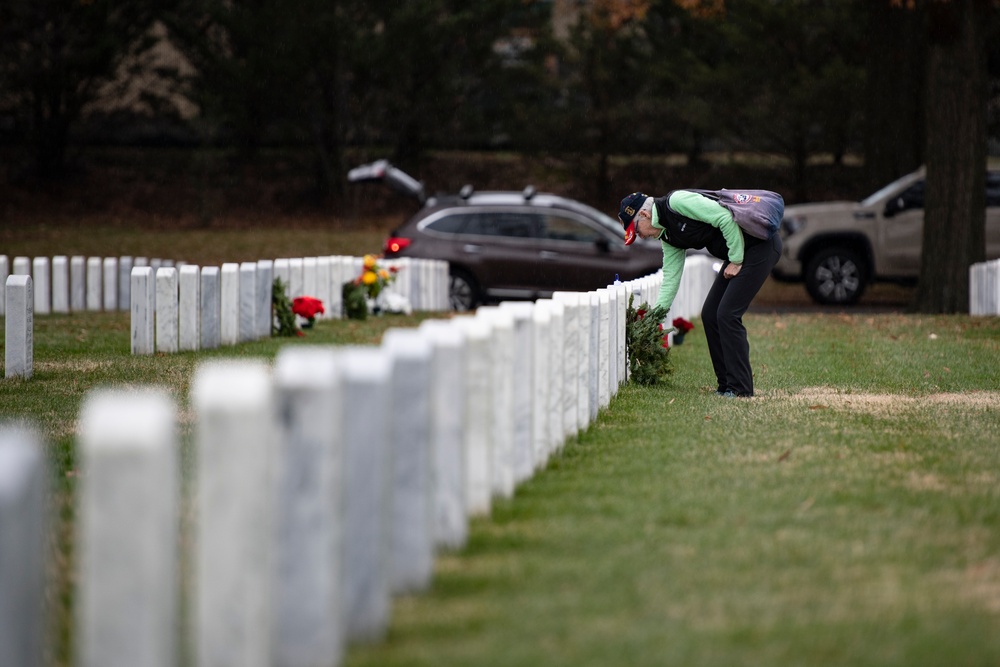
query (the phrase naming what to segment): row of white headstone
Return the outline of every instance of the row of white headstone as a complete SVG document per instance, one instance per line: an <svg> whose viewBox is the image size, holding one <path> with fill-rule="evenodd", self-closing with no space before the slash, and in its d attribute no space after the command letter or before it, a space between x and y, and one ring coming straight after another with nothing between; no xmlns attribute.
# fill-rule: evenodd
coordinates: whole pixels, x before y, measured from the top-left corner
<svg viewBox="0 0 1000 667"><path fill-rule="evenodd" d="M112 257L57 256L51 257L14 257L12 265L7 255L0 255L0 284L5 284L8 275L20 275L31 276L34 289L33 308L36 315L71 312L128 310L130 301L130 274L133 267L148 266L155 270L162 266L175 266L175 261L153 258L124 256ZM6 300L4 295L0 295L0 316L6 312Z"/></svg>
<svg viewBox="0 0 1000 667"><path fill-rule="evenodd" d="M361 276L364 258L345 256L329 256L296 259L261 260L254 262L226 263L219 267L201 267L189 264L179 267L162 267L154 272L150 267L133 267L131 275L131 353L136 354L170 353L189 350L208 349L269 337L272 332L272 282L281 278L289 297L310 296L323 302L325 312L317 317L340 319L342 312L342 285ZM395 269L396 280L389 287L415 309L427 311L448 310L448 264L443 261L407 258L385 263L385 267Z"/></svg>
<svg viewBox="0 0 1000 667"><path fill-rule="evenodd" d="M5 285L8 275L31 275L33 286L33 310L35 315L91 311L129 311L131 303L131 276L133 268L150 267L154 276L160 268L175 268L179 272L188 263L165 259L127 256L113 257L56 256L52 257L14 257L12 264L7 255L0 255L0 285ZM334 318L340 315L340 284L361 275L364 258L345 256L325 257L280 259L272 261L276 275L284 277L291 298L306 295L321 299ZM407 298L415 310L447 310L447 263L437 261L401 258L383 263L385 267L410 268L399 276L391 289ZM6 295L0 291L0 316L6 313ZM331 275L331 280L324 280L325 275Z"/></svg>
<svg viewBox="0 0 1000 667"><path fill-rule="evenodd" d="M970 267L970 314L978 316L1000 315L1000 259L974 264Z"/></svg>
<svg viewBox="0 0 1000 667"><path fill-rule="evenodd" d="M201 363L192 378L189 402L193 457L190 484L182 484L176 399L158 388L99 389L84 397L78 427L73 634L77 666L173 667L180 660L200 666L245 665L304 667L338 665L348 643L378 641L386 634L394 594L424 590L431 582L435 552L464 547L470 518L489 515L495 498L508 498L606 407L626 377L625 308L631 293L637 305L656 297L659 275L586 293L560 293L536 302L508 302L449 319L426 320L416 329L389 329L378 347L288 346L273 361L218 360ZM48 472L38 436L25 427L5 427L0 438L0 665L42 665ZM190 603L188 613L179 613L181 562L190 563ZM183 507L191 507L190 538L180 539Z"/></svg>

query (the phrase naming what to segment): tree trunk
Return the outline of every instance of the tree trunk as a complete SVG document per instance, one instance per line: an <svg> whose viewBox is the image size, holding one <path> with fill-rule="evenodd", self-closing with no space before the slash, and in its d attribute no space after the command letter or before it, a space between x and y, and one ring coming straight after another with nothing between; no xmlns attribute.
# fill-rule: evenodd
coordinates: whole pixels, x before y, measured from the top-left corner
<svg viewBox="0 0 1000 667"><path fill-rule="evenodd" d="M968 312L970 265L985 259L985 200L987 77L985 30L990 9L988 0L954 0L930 3L928 29L927 179L921 272L916 299L917 311L927 313Z"/></svg>
<svg viewBox="0 0 1000 667"><path fill-rule="evenodd" d="M866 50L868 92L865 113L865 184L870 193L901 176L918 168L923 162L923 123L925 60L923 33L924 14L922 8L910 9L887 0L868 0L867 5L869 26Z"/></svg>

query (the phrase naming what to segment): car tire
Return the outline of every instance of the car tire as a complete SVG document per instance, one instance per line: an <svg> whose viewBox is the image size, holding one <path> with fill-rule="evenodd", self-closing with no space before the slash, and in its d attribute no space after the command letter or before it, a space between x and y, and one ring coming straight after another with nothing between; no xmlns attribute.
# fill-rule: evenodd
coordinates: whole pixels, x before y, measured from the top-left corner
<svg viewBox="0 0 1000 667"><path fill-rule="evenodd" d="M808 261L804 277L807 291L816 302L825 305L850 305L856 303L867 286L869 271L867 264L855 251L842 247L834 247L819 251Z"/></svg>
<svg viewBox="0 0 1000 667"><path fill-rule="evenodd" d="M450 273L449 292L449 298L451 309L457 311L467 311L472 310L478 306L481 299L478 286L474 278L466 271L459 269L452 269Z"/></svg>

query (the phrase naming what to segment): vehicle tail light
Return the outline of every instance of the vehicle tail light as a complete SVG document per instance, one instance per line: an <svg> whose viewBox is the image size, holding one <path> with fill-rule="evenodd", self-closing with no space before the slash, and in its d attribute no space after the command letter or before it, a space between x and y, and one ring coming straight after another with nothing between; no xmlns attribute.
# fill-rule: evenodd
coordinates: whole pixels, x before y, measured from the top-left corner
<svg viewBox="0 0 1000 667"><path fill-rule="evenodd" d="M411 243L411 239L402 237L392 236L386 239L384 247L384 255L388 257L394 256L406 248Z"/></svg>

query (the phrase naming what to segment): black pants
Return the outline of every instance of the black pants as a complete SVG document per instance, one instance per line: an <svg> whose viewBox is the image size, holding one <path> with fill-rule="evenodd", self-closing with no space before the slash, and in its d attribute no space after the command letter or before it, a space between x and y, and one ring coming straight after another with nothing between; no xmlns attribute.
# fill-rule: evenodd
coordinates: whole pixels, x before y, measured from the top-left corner
<svg viewBox="0 0 1000 667"><path fill-rule="evenodd" d="M750 349L742 317L767 278L780 256L782 245L780 236L776 234L768 241L745 236L744 262L739 273L731 279L724 278L724 271L729 262L724 263L708 294L703 306L702 317L712 362L717 378L719 391L732 391L738 395L753 396L753 378L749 355Z"/></svg>

